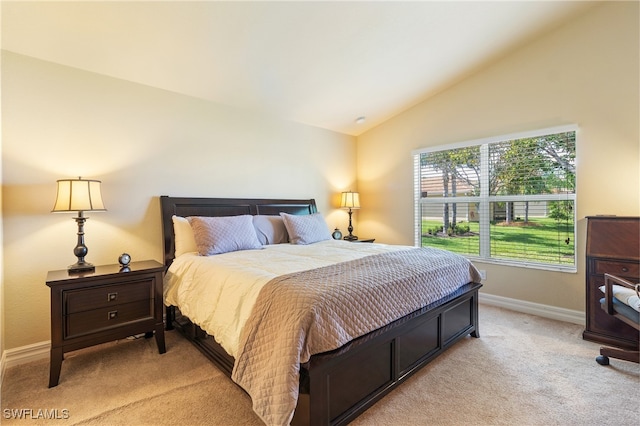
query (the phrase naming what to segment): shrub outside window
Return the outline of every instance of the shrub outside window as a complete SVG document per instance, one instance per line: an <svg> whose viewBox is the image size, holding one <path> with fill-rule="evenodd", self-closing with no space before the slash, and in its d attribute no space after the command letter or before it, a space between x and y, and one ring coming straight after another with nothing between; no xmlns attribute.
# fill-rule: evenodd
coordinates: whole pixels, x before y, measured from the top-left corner
<svg viewBox="0 0 640 426"><path fill-rule="evenodd" d="M575 214L576 192L576 125L529 132L418 150L414 152L415 223L416 245L439 247L487 262L576 272Z"/></svg>

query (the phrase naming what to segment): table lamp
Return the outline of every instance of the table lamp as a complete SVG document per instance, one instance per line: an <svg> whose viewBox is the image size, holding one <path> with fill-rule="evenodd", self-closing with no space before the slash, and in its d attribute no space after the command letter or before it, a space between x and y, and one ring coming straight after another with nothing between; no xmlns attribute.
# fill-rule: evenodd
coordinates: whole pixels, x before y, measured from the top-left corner
<svg viewBox="0 0 640 426"><path fill-rule="evenodd" d="M346 240L353 241L358 239L358 237L352 234L353 229L352 222L352 209L360 209L359 194L360 193L356 192L346 191L348 192L342 192L341 201L341 208L348 209L349 219L349 224L348 228L349 234L343 238Z"/></svg>
<svg viewBox="0 0 640 426"><path fill-rule="evenodd" d="M52 212L77 212L78 216L73 218L77 223L78 227L77 236L77 244L73 251L77 259L76 263L68 267L69 273L77 273L95 271L94 265L85 261L88 250L84 242L84 224L87 218L82 214L86 211L106 211L103 202L101 192L101 181L84 179L80 177L77 179L62 179L57 181L57 196Z"/></svg>

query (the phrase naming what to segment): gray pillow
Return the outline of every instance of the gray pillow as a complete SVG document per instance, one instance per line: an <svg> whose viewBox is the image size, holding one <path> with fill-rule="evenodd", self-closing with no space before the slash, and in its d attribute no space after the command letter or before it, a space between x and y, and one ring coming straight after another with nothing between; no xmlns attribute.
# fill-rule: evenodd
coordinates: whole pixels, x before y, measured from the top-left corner
<svg viewBox="0 0 640 426"><path fill-rule="evenodd" d="M253 218L253 224L256 231L257 237L261 244L264 245L286 243L290 240L282 217L273 215L255 215Z"/></svg>
<svg viewBox="0 0 640 426"><path fill-rule="evenodd" d="M316 213L308 215L293 215L281 212L280 214L282 217L291 243L304 245L331 239L331 235L327 225L323 217L320 213Z"/></svg>
<svg viewBox="0 0 640 426"><path fill-rule="evenodd" d="M253 224L251 215L241 215L239 216L207 217L192 216L188 218L193 230L195 241L200 255L205 256L224 253L234 251L261 248L262 246L257 237Z"/></svg>

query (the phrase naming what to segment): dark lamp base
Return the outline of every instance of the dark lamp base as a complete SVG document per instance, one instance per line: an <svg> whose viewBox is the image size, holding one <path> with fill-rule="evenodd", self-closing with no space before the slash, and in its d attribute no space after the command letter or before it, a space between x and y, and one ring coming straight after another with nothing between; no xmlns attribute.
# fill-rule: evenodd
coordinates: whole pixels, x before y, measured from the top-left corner
<svg viewBox="0 0 640 426"><path fill-rule="evenodd" d="M344 237L344 240L353 241L358 240L358 237L354 235L349 235Z"/></svg>
<svg viewBox="0 0 640 426"><path fill-rule="evenodd" d="M91 272L95 271L95 267L93 264L85 262L78 262L68 267L68 272L71 273L80 273Z"/></svg>

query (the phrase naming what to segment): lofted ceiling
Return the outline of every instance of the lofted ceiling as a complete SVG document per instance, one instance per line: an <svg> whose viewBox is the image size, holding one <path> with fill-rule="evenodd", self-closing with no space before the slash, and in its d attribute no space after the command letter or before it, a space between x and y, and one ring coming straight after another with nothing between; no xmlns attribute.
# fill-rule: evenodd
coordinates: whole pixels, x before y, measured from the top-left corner
<svg viewBox="0 0 640 426"><path fill-rule="evenodd" d="M2 49L28 56L256 112L356 136L460 80L483 66L585 10L592 2L562 1L385 1L287 1L283 2L207 1L131 1L127 2L97 1L1 1ZM366 117L365 123L355 123L360 116Z"/></svg>

